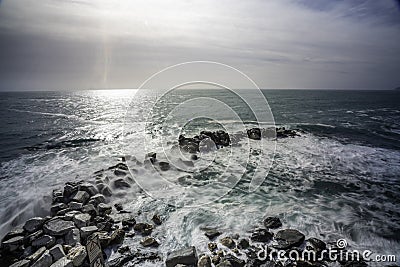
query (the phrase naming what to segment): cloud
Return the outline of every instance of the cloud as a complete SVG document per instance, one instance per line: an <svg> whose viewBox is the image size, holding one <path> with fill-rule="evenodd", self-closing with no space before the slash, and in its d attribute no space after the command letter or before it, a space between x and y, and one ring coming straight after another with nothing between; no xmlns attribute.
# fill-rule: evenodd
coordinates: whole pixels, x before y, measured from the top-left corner
<svg viewBox="0 0 400 267"><path fill-rule="evenodd" d="M105 88L135 88L150 75L169 65L192 60L211 60L230 64L244 71L265 88L367 88L386 89L398 86L400 27L399 12L394 1L327 1L284 0L266 1L210 1L163 1L159 0L137 1L110 1L106 0L88 1L43 0L39 2L31 0L15 1L9 0L3 2L0 9L0 65L1 89Z"/></svg>

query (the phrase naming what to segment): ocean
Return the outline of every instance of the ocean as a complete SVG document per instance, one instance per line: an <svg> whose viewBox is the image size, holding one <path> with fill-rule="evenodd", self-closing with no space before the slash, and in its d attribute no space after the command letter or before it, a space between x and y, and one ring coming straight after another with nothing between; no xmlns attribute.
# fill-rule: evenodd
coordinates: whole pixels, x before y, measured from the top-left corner
<svg viewBox="0 0 400 267"><path fill-rule="evenodd" d="M261 90L268 102L276 126L299 130L299 137L277 139L268 155L274 161L257 166L257 143L252 143L250 155L243 150L245 146L218 149L212 165L203 167L202 171L174 170L166 172L165 178L174 186L166 188L156 181L151 171L129 165L133 169L132 178L150 188L155 195L149 196L138 187L113 194L111 202L123 203L128 209L138 211L157 211L168 220L163 224L161 251L166 252L183 245L195 244L206 249L207 241L201 231L202 227L216 226L225 232L248 236L251 230L262 222L265 215L280 217L285 227L297 229L309 237L313 236L332 243L341 238L346 239L351 248L362 250L368 249L376 253L400 256L400 91L286 90ZM174 95L164 98L151 108L156 96L150 93L135 94L137 90L96 90L61 92L0 92L0 212L0 236L34 215L46 215L50 206L49 198L53 189L62 187L65 182L83 179L94 182L94 172L115 165L122 156L129 157L133 155L139 160L145 152L154 151L160 154L164 150L177 157L181 156L173 143L181 133L191 137L205 130L217 130L225 127L238 132L243 125L256 126L251 110L264 109L264 106L248 107L235 95L223 90L208 90L193 89L177 91ZM205 96L203 107L193 104L185 111L179 112L189 118L199 116L197 120L189 121L183 131L173 116L168 116L180 102ZM219 117L216 121L197 114L205 105L208 114L220 114L220 107L207 99L217 99L241 115L236 119ZM257 168L267 175L255 192L249 192L250 173ZM247 163L244 177L230 184L228 180L235 176L245 161ZM144 137L133 129L142 129L135 124L146 125ZM152 109L150 120L140 116ZM214 183L224 174L228 182ZM185 186L178 186L183 178L191 182ZM252 90L243 90L243 94L252 95ZM189 199L189 207L180 198ZM205 153L204 158L214 155Z"/></svg>

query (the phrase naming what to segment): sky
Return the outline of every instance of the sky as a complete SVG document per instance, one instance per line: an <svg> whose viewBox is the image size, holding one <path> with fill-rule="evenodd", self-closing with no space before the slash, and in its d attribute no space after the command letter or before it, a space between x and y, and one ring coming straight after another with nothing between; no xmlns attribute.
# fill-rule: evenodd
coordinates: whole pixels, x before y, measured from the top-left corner
<svg viewBox="0 0 400 267"><path fill-rule="evenodd" d="M245 73L262 88L363 89L392 89L400 86L400 4L393 0L223 0L142 0L95 0L0 0L0 91L25 90L59 90L125 88L136 88L150 76L166 67L183 62L201 60L218 62L229 65Z"/></svg>

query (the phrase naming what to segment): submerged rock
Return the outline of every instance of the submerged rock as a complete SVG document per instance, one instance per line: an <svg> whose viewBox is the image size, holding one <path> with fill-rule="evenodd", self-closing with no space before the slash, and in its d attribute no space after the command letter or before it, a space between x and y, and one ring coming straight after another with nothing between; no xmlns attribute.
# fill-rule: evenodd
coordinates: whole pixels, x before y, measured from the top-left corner
<svg viewBox="0 0 400 267"><path fill-rule="evenodd" d="M266 229L257 229L252 233L251 238L252 241L261 242L268 242L273 238L273 234Z"/></svg>
<svg viewBox="0 0 400 267"><path fill-rule="evenodd" d="M305 237L303 234L296 230L292 229L284 229L286 230L282 230L278 231L275 237L278 243L277 247L283 249L287 249L292 247L301 245L304 241Z"/></svg>
<svg viewBox="0 0 400 267"><path fill-rule="evenodd" d="M192 247L185 248L171 252L167 255L166 264L167 267L174 267L178 264L191 265L196 265L198 260L196 250L194 246L190 246Z"/></svg>
<svg viewBox="0 0 400 267"><path fill-rule="evenodd" d="M275 217L268 217L264 219L264 226L269 229L274 229L278 228L282 226L282 224L279 218Z"/></svg>
<svg viewBox="0 0 400 267"><path fill-rule="evenodd" d="M217 231L219 230L213 229L206 229L204 234L211 240L212 240L222 234L220 233L222 232Z"/></svg>

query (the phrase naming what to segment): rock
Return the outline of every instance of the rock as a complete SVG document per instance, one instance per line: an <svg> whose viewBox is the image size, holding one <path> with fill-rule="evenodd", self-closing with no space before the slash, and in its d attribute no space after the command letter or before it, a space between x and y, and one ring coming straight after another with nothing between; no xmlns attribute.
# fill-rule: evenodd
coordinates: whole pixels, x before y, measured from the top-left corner
<svg viewBox="0 0 400 267"><path fill-rule="evenodd" d="M30 266L35 267L50 267L53 262L52 257L47 249L39 258L39 259Z"/></svg>
<svg viewBox="0 0 400 267"><path fill-rule="evenodd" d="M159 245L159 243L152 237L144 237L140 242L141 245L145 247L158 247Z"/></svg>
<svg viewBox="0 0 400 267"><path fill-rule="evenodd" d="M59 211L66 209L68 206L64 203L59 203L52 205L51 209L50 210L50 211L52 215L56 215Z"/></svg>
<svg viewBox="0 0 400 267"><path fill-rule="evenodd" d="M2 242L2 247L3 247L8 251L14 251L19 248L19 247L23 245L24 241L24 237L22 236L16 236Z"/></svg>
<svg viewBox="0 0 400 267"><path fill-rule="evenodd" d="M97 194L98 192L98 191L95 186L89 183L84 183L79 185L79 189L80 191L84 191L88 193L90 195L88 196L93 196Z"/></svg>
<svg viewBox="0 0 400 267"><path fill-rule="evenodd" d="M223 259L220 263L215 266L217 267L233 267L233 265L227 260Z"/></svg>
<svg viewBox="0 0 400 267"><path fill-rule="evenodd" d="M112 212L112 207L109 205L103 203L99 203L101 204L98 204L98 211L101 216L108 215Z"/></svg>
<svg viewBox="0 0 400 267"><path fill-rule="evenodd" d="M146 154L146 158L153 158L155 161L156 157L156 153L154 152L150 152Z"/></svg>
<svg viewBox="0 0 400 267"><path fill-rule="evenodd" d="M81 239L86 240L87 238L88 237L94 233L98 231L98 230L97 226L88 226L80 228Z"/></svg>
<svg viewBox="0 0 400 267"><path fill-rule="evenodd" d="M118 211L122 211L123 209L123 208L122 204L118 203L117 203L115 204L114 205L115 209Z"/></svg>
<svg viewBox="0 0 400 267"><path fill-rule="evenodd" d="M46 250L46 248L44 247L39 248L36 252L35 252L27 257L26 259L30 261L31 262L36 262L39 258Z"/></svg>
<svg viewBox="0 0 400 267"><path fill-rule="evenodd" d="M145 223L138 223L134 225L134 230L142 234L143 235L150 235L153 229L153 226L149 224Z"/></svg>
<svg viewBox="0 0 400 267"><path fill-rule="evenodd" d="M221 259L219 255L213 255L211 260L214 265L217 265L220 261Z"/></svg>
<svg viewBox="0 0 400 267"><path fill-rule="evenodd" d="M30 261L25 259L18 261L8 267L28 267L30 263Z"/></svg>
<svg viewBox="0 0 400 267"><path fill-rule="evenodd" d="M162 223L161 217L157 214L155 214L154 216L153 214L152 221L157 225L161 225Z"/></svg>
<svg viewBox="0 0 400 267"><path fill-rule="evenodd" d="M190 158L192 159L190 160L198 160L198 156L196 154L192 154Z"/></svg>
<svg viewBox="0 0 400 267"><path fill-rule="evenodd" d="M59 189L54 189L52 192L52 202L53 204L58 203L62 203L64 201L63 192Z"/></svg>
<svg viewBox="0 0 400 267"><path fill-rule="evenodd" d="M114 175L116 175L118 177L122 177L127 175L128 174L124 171L117 169L114 170Z"/></svg>
<svg viewBox="0 0 400 267"><path fill-rule="evenodd" d="M224 260L225 260L229 261L232 267L244 267L245 265L245 261L236 257L232 255L229 254L225 256Z"/></svg>
<svg viewBox="0 0 400 267"><path fill-rule="evenodd" d="M73 266L81 266L83 263L87 255L86 249L84 246L80 245L74 247L68 252L67 257L67 258L71 260L73 264Z"/></svg>
<svg viewBox="0 0 400 267"><path fill-rule="evenodd" d="M23 228L27 231L27 232L32 233L40 229L43 225L45 221L42 217L35 217L26 221L26 222Z"/></svg>
<svg viewBox="0 0 400 267"><path fill-rule="evenodd" d="M267 217L264 221L264 226L269 229L274 229L278 228L282 226L282 224L279 218L275 217Z"/></svg>
<svg viewBox="0 0 400 267"><path fill-rule="evenodd" d="M216 250L217 248L217 244L213 242L209 243L208 242L208 246L207 244L209 250L212 252Z"/></svg>
<svg viewBox="0 0 400 267"><path fill-rule="evenodd" d="M220 232L215 229L206 229L204 234L211 240L212 240L218 236L221 235L221 232Z"/></svg>
<svg viewBox="0 0 400 267"><path fill-rule="evenodd" d="M105 203L106 200L104 195L100 194L97 194L93 196L90 198L91 199L89 200L94 202L96 206L100 204L101 203Z"/></svg>
<svg viewBox="0 0 400 267"><path fill-rule="evenodd" d="M5 240L11 239L13 237L20 236L24 236L25 234L25 230L23 228L19 227L15 228L14 228L3 237L2 242Z"/></svg>
<svg viewBox="0 0 400 267"><path fill-rule="evenodd" d="M73 262L69 259L66 257L64 257L60 259L53 263L50 267L73 267Z"/></svg>
<svg viewBox="0 0 400 267"><path fill-rule="evenodd" d="M211 260L209 256L205 255L204 255L198 260L197 267L211 267Z"/></svg>
<svg viewBox="0 0 400 267"><path fill-rule="evenodd" d="M249 247L249 243L248 239L244 238L240 239L238 243L238 247L241 249L247 249Z"/></svg>
<svg viewBox="0 0 400 267"><path fill-rule="evenodd" d="M108 262L109 267L118 267L125 266L129 261L129 266L144 266L142 265L146 262L153 261L158 261L160 260L160 256L156 253L152 252L144 252L146 253L141 252L138 252L134 253L126 253L121 255L121 257L116 258ZM160 266L161 264L157 265Z"/></svg>
<svg viewBox="0 0 400 267"><path fill-rule="evenodd" d="M67 213L71 211L73 211L69 208L65 208L67 209L63 209L57 212L56 216L61 217L65 215Z"/></svg>
<svg viewBox="0 0 400 267"><path fill-rule="evenodd" d="M129 183L128 183L122 178L118 178L120 179L116 179L114 182L114 187L118 189L129 188L131 187Z"/></svg>
<svg viewBox="0 0 400 267"><path fill-rule="evenodd" d="M78 214L74 216L73 221L74 222L76 227L79 228L81 228L87 226L89 224L91 217L90 215L86 213L81 213L83 214Z"/></svg>
<svg viewBox="0 0 400 267"><path fill-rule="evenodd" d="M261 132L260 128L254 128L247 130L248 138L250 139L257 140L261 140Z"/></svg>
<svg viewBox="0 0 400 267"><path fill-rule="evenodd" d="M74 182L67 182L64 187L63 196L68 199L74 195L78 190L78 184Z"/></svg>
<svg viewBox="0 0 400 267"><path fill-rule="evenodd" d="M48 248L54 245L55 243L55 238L51 236L47 235L44 235L40 237L32 242L32 246L38 248L36 247L40 247L44 246Z"/></svg>
<svg viewBox="0 0 400 267"><path fill-rule="evenodd" d="M43 227L44 232L50 235L55 236L60 236L64 235L69 232L69 231L75 227L74 223L70 221L66 221L61 219L62 218L56 218L45 223Z"/></svg>
<svg viewBox="0 0 400 267"><path fill-rule="evenodd" d="M313 250L319 252L326 249L326 243L319 239L315 238L310 238L307 240L306 247L309 250Z"/></svg>
<svg viewBox="0 0 400 267"><path fill-rule="evenodd" d="M117 251L121 254L127 253L132 251L130 250L129 246L122 246L120 247L119 247Z"/></svg>
<svg viewBox="0 0 400 267"><path fill-rule="evenodd" d="M69 203L68 206L69 209L77 211L82 209L83 205L82 203L73 201Z"/></svg>
<svg viewBox="0 0 400 267"><path fill-rule="evenodd" d="M97 210L94 206L93 204L87 204L83 206L81 211L83 212L81 213L86 213L93 217L95 217L97 214Z"/></svg>
<svg viewBox="0 0 400 267"><path fill-rule="evenodd" d="M101 192L103 195L107 197L111 197L112 195L112 190L108 187L110 186L105 185L102 189Z"/></svg>
<svg viewBox="0 0 400 267"><path fill-rule="evenodd" d="M276 233L275 239L277 240L278 244L277 248L283 249L287 249L292 247L294 246L298 246L302 244L305 238L303 234L296 230L292 229L284 229L286 230L281 230Z"/></svg>
<svg viewBox="0 0 400 267"><path fill-rule="evenodd" d="M110 238L110 244L119 244L123 242L125 235L125 231L120 229L116 229L112 234Z"/></svg>
<svg viewBox="0 0 400 267"><path fill-rule="evenodd" d="M125 226L132 227L136 224L136 220L132 217L128 218L122 220L122 225Z"/></svg>
<svg viewBox="0 0 400 267"><path fill-rule="evenodd" d="M196 250L194 246L186 248L185 248L178 250L172 252L167 255L166 263L166 267L173 267L177 265L178 264L192 265L196 265L197 261L198 261L197 254Z"/></svg>
<svg viewBox="0 0 400 267"><path fill-rule="evenodd" d="M90 195L85 191L77 191L73 198L72 197L72 201L73 201L85 204L88 200L90 197Z"/></svg>
<svg viewBox="0 0 400 267"><path fill-rule="evenodd" d="M165 171L169 170L170 168L170 164L167 162L159 162L159 164L160 170Z"/></svg>
<svg viewBox="0 0 400 267"><path fill-rule="evenodd" d="M53 261L57 261L62 258L66 256L62 247L62 245L58 244L49 249L50 255L52 256L53 260Z"/></svg>
<svg viewBox="0 0 400 267"><path fill-rule="evenodd" d="M252 233L251 238L251 240L257 242L268 242L273 238L273 234L266 229L257 229Z"/></svg>
<svg viewBox="0 0 400 267"><path fill-rule="evenodd" d="M81 242L80 235L80 230L76 228L73 228L66 234L65 239L65 243L66 245L75 246L77 244Z"/></svg>
<svg viewBox="0 0 400 267"><path fill-rule="evenodd" d="M227 247L232 249L233 248L236 246L235 242L232 238L228 237L223 237L225 238L221 238L219 241L221 244Z"/></svg>
<svg viewBox="0 0 400 267"><path fill-rule="evenodd" d="M99 241L102 248L103 249L104 249L110 244L111 238L108 234L107 232L99 232L98 235Z"/></svg>

